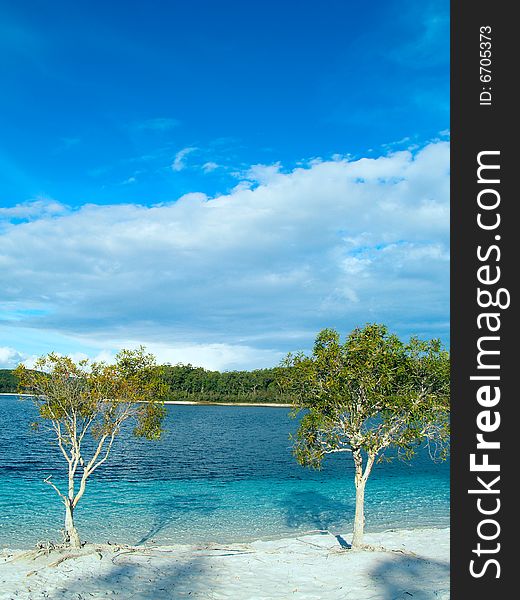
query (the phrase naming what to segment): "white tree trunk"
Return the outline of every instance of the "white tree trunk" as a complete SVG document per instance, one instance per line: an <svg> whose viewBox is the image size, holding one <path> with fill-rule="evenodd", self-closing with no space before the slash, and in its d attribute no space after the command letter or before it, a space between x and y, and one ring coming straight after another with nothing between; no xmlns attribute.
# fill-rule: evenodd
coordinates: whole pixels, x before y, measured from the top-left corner
<svg viewBox="0 0 520 600"><path fill-rule="evenodd" d="M363 539L365 519L364 516L364 504L365 482L362 478L358 482L356 479L356 499L354 523L352 543L352 548L359 548L363 546Z"/></svg>
<svg viewBox="0 0 520 600"><path fill-rule="evenodd" d="M352 450L355 467L355 477L356 499L354 523L352 544L352 548L359 548L363 547L363 540L365 520L364 513L364 499L366 483L375 459L375 453L370 453L367 458L367 464L363 470L363 456L360 449L354 449Z"/></svg>
<svg viewBox="0 0 520 600"><path fill-rule="evenodd" d="M64 532L65 542L68 543L72 546L77 548L81 547L81 543L79 535L74 523L73 511L74 511L70 501L66 500L65 503L65 530Z"/></svg>

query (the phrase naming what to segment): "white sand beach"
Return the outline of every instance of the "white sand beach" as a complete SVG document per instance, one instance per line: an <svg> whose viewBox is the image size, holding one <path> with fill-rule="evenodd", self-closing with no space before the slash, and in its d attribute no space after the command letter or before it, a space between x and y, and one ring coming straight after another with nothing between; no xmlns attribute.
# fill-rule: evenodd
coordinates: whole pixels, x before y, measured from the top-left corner
<svg viewBox="0 0 520 600"><path fill-rule="evenodd" d="M195 401L181 400L177 401L167 400L163 402L166 405L188 405L219 406L231 406L254 407L263 407L286 408L293 408L292 404L283 403L249 402L251 403L243 402L209 402Z"/></svg>
<svg viewBox="0 0 520 600"><path fill-rule="evenodd" d="M424 600L449 598L449 529L418 529L414 530L394 530L366 535L366 543L386 549L371 551L353 551L342 548L343 539L349 540L348 534L340 538L326 533L269 541L257 541L247 544L214 544L203 546L172 546L132 548L114 545L88 545L77 551L54 551L34 557L20 551L3 551L0 564L0 596L1 600L22 599L59 599L76 600L116 598L127 600L169 600L191 598L210 600L264 600L292 598L314 600Z"/></svg>

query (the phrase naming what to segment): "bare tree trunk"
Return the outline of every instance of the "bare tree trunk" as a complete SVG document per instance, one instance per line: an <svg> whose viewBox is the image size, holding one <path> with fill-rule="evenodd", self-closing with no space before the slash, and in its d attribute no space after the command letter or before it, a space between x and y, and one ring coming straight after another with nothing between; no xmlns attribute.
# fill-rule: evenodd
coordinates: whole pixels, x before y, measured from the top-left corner
<svg viewBox="0 0 520 600"><path fill-rule="evenodd" d="M355 476L356 498L354 525L353 531L352 548L360 548L364 547L363 540L365 520L364 513L364 500L366 483L372 469L377 454L377 450L369 451L367 458L365 469L363 471L363 457L360 450L353 450L353 455L355 466Z"/></svg>
<svg viewBox="0 0 520 600"><path fill-rule="evenodd" d="M72 506L72 502L67 499L65 502L65 530L64 532L65 542L70 544L72 546L77 548L81 547L81 543L79 534L75 526L73 514L74 510Z"/></svg>
<svg viewBox="0 0 520 600"><path fill-rule="evenodd" d="M352 548L358 548L362 547L363 543L364 526L365 522L364 513L364 496L366 479L363 476L363 458L360 450L353 450L353 457L355 465L355 478L356 498L354 522L352 544Z"/></svg>
<svg viewBox="0 0 520 600"><path fill-rule="evenodd" d="M364 511L364 503L365 483L362 479L358 484L356 481L356 499L354 525L352 543L352 548L358 548L363 546L364 524L365 524Z"/></svg>

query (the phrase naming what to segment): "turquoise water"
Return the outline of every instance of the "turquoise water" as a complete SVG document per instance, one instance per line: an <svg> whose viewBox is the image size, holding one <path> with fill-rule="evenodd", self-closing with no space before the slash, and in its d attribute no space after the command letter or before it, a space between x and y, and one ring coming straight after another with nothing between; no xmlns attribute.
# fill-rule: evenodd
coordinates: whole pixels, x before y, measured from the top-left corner
<svg viewBox="0 0 520 600"><path fill-rule="evenodd" d="M285 408L209 406L169 406L166 422L167 432L160 442L149 443L125 435L114 450L110 463L100 468L92 478L76 513L77 523L83 538L89 541L112 541L153 544L246 541L255 539L279 537L316 529L348 530L354 514L354 493L352 464L347 454L328 456L321 472L301 468L292 457L288 435L298 427ZM1 396L0 404L0 546L28 547L40 540L59 539L63 513L58 496L42 479L50 474L57 484L64 473L64 462L58 449L51 445L44 434L30 432L29 425L35 414L32 403L13 396ZM424 451L412 463L377 464L367 484L366 510L367 528L373 530L427 526L443 527L449 525L449 464L433 464Z"/></svg>

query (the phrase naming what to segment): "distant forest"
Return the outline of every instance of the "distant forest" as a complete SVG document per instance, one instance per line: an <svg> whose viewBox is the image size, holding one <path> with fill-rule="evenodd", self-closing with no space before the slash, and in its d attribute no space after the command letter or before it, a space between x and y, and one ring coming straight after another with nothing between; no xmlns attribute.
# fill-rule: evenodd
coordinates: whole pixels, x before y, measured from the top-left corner
<svg viewBox="0 0 520 600"><path fill-rule="evenodd" d="M220 372L189 365L167 365L162 367L164 381L169 389L164 400L183 400L203 402L286 403L291 403L291 398L282 393L276 378L279 367L249 371L232 371ZM0 393L16 393L18 382L12 370L0 370Z"/></svg>
<svg viewBox="0 0 520 600"><path fill-rule="evenodd" d="M17 391L17 387L18 383L17 378L13 374L11 370L1 369L0 372L0 393L14 393Z"/></svg>

